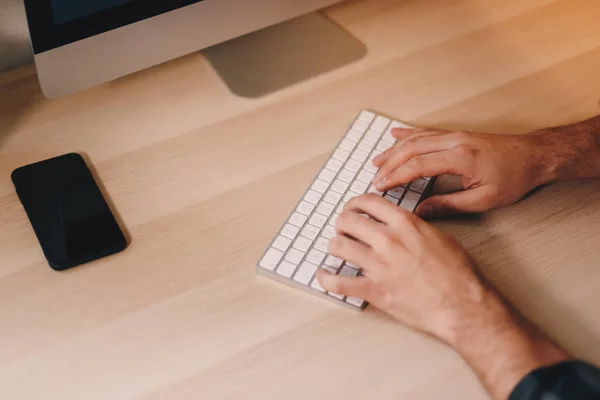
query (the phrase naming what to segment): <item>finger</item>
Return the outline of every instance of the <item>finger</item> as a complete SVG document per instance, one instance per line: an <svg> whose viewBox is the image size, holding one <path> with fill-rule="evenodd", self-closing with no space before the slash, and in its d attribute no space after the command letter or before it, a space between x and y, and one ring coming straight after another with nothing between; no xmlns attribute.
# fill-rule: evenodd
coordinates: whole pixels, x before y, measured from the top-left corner
<svg viewBox="0 0 600 400"><path fill-rule="evenodd" d="M407 129L413 133L409 136L400 139L390 148L375 157L372 162L374 166L379 167L384 164L387 160L396 150L399 147L408 139L425 137L442 135L445 132L435 131L431 131L413 130Z"/></svg>
<svg viewBox="0 0 600 400"><path fill-rule="evenodd" d="M353 210L345 208L336 221L336 230L339 234L346 235L355 238L373 248L375 243L380 242L387 235L389 231L383 224L379 223L372 219L359 215L358 210L354 209Z"/></svg>
<svg viewBox="0 0 600 400"><path fill-rule="evenodd" d="M452 215L462 213L474 213L487 211L493 207L493 199L489 196L489 192L484 186L450 194L434 196L423 201L417 208L415 212L423 218L434 218Z"/></svg>
<svg viewBox="0 0 600 400"><path fill-rule="evenodd" d="M446 174L460 176L464 174L466 167L466 163L465 159L460 157L460 155L452 150L442 151L421 155L414 156L404 164L400 166L375 185L378 190L382 191L402 185L421 177L428 177Z"/></svg>
<svg viewBox="0 0 600 400"><path fill-rule="evenodd" d="M351 277L336 275L334 275L320 268L317 272L316 277L321 287L330 292L365 299L370 298L372 283L368 277L363 276L355 277Z"/></svg>
<svg viewBox="0 0 600 400"><path fill-rule="evenodd" d="M332 255L350 262L366 270L371 269L378 259L378 257L372 249L365 244L361 242L342 235L338 235L331 239L329 245L329 253Z"/></svg>
<svg viewBox="0 0 600 400"><path fill-rule="evenodd" d="M380 196L373 194L368 194L353 198L345 205L345 210L361 213L365 213L375 219L389 226L396 225L399 219L403 219L419 220L416 216L406 210L391 203Z"/></svg>
<svg viewBox="0 0 600 400"><path fill-rule="evenodd" d="M436 136L420 137L418 138L412 137L406 140L401 144L395 146L395 150L381 166L373 181L378 190L382 189L386 183L389 174L406 163L407 161L416 156L436 152L438 152L451 149L461 143L461 139L455 135L434 135Z"/></svg>

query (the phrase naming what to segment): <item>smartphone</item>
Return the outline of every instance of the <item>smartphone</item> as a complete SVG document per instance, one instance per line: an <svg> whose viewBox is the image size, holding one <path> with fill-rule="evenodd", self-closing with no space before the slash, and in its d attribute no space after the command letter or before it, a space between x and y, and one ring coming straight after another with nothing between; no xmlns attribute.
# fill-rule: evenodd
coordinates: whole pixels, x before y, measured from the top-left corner
<svg viewBox="0 0 600 400"><path fill-rule="evenodd" d="M64 155L18 168L11 175L14 186L48 262L53 270L62 271L121 251L126 248L126 239L84 160L80 154L70 153Z"/></svg>

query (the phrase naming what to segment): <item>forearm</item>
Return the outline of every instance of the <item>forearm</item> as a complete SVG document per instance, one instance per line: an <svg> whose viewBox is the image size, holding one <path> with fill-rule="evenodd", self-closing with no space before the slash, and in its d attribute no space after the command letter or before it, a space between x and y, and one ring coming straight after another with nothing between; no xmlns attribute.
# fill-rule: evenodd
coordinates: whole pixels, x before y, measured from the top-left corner
<svg viewBox="0 0 600 400"><path fill-rule="evenodd" d="M501 301L493 292L484 303L485 312L480 314L479 318L472 320L465 326L458 326L449 341L474 371L493 399L498 400L505 400L518 383L529 373L538 368L551 365L569 358L568 354Z"/></svg>
<svg viewBox="0 0 600 400"><path fill-rule="evenodd" d="M539 184L587 178L600 178L600 115L589 119L573 124L537 131L530 134L531 139L537 150L535 160L536 167L539 172Z"/></svg>

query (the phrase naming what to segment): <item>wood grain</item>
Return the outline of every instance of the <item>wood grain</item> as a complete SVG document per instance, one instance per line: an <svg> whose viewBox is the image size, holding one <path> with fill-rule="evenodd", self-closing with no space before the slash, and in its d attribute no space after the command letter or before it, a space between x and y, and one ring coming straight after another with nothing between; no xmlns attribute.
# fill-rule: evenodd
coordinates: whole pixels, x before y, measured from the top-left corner
<svg viewBox="0 0 600 400"><path fill-rule="evenodd" d="M487 399L471 372L453 351L394 322L372 308L358 314L255 275L254 263L359 109L370 108L416 125L515 133L589 117L600 112L600 4L593 0L367 0L346 2L327 10L327 15L368 45L369 55L361 61L256 101L233 97L201 56L195 54L53 102L42 98L32 67L0 75L0 399ZM600 183L574 182L544 188L516 205L475 218L460 218L435 223L458 237L480 262L484 272L521 310L576 355L600 363L600 245ZM85 152L133 241L125 252L64 273L53 272L47 265L10 180L10 172L19 166L71 151ZM449 184L442 178L438 190Z"/></svg>

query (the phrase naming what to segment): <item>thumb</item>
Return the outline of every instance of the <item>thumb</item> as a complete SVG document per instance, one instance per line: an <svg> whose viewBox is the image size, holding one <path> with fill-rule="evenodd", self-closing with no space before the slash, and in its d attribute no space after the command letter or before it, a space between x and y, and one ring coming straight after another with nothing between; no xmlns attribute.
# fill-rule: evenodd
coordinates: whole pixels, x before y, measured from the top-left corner
<svg viewBox="0 0 600 400"><path fill-rule="evenodd" d="M320 268L317 272L316 276L322 288L328 291L339 294L357 297L365 299L369 295L370 282L365 276L353 277L349 277L338 275L334 275Z"/></svg>
<svg viewBox="0 0 600 400"><path fill-rule="evenodd" d="M487 211L491 208L487 194L484 186L479 188L471 189L450 194L433 196L420 203L415 212L423 219L427 219L441 217L463 213L471 213Z"/></svg>

